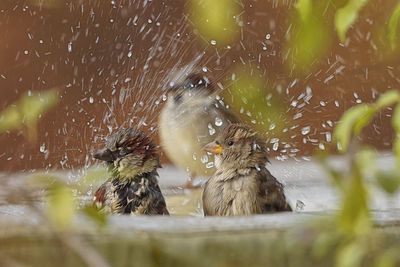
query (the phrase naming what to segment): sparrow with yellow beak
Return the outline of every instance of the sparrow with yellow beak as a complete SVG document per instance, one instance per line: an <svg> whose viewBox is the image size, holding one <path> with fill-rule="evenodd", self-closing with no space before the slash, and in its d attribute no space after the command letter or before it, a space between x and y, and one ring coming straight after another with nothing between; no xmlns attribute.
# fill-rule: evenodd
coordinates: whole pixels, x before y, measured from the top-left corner
<svg viewBox="0 0 400 267"><path fill-rule="evenodd" d="M204 147L204 150L215 155L215 163L216 171L207 182L203 194L203 207L205 215L218 216L238 216L283 211L293 211L287 202L285 197L283 185L267 170L266 165L269 161L267 157L267 150L266 143L259 138L256 133L246 126L242 124L233 124L226 127L217 137L214 142L210 143Z"/></svg>
<svg viewBox="0 0 400 267"><path fill-rule="evenodd" d="M111 178L106 181L95 193L94 200L94 206L106 212L126 214L169 215L164 198L159 187L157 177L158 177L157 168L160 167L159 157L155 146L147 135L133 128L127 129L121 129L108 138L105 149L96 153L93 157L106 162L111 173Z"/></svg>
<svg viewBox="0 0 400 267"><path fill-rule="evenodd" d="M222 128L231 123L239 121L222 102L217 100L215 90L209 79L202 74L193 73L185 78L183 82L175 84L166 89L168 98L161 112L159 119L159 133L161 144L169 159L177 166L188 172L190 180L197 175L208 176L215 172L213 166L214 158L206 153L202 148L206 144L212 141Z"/></svg>

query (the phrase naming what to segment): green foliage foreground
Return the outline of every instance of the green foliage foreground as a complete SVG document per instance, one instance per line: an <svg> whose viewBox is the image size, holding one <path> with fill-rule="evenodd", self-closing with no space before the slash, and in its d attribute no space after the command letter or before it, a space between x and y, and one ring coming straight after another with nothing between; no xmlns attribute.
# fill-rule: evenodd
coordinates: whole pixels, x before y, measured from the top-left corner
<svg viewBox="0 0 400 267"><path fill-rule="evenodd" d="M378 245L385 240L377 240L372 230L373 224L369 207L369 197L368 182L377 183L382 189L391 194L396 192L400 184L400 151L398 147L400 136L400 91L392 90L381 95L376 103L356 105L344 113L334 132L334 138L341 153L346 153L349 158L349 169L344 171L338 171L329 166L324 155L320 160L328 172L339 192L341 201L340 210L335 216L332 227L328 230L321 231L319 241L315 242L315 248L316 254L322 257L329 253L335 253L335 266L377 266L381 267L398 266L400 262L400 255L394 251L400 251L400 245L395 246L389 250L384 250ZM377 158L377 152L369 147L360 145L357 140L363 128L368 125L376 114L396 103L392 124L396 132L396 136L394 149L397 163L393 169L384 170L378 169Z"/></svg>

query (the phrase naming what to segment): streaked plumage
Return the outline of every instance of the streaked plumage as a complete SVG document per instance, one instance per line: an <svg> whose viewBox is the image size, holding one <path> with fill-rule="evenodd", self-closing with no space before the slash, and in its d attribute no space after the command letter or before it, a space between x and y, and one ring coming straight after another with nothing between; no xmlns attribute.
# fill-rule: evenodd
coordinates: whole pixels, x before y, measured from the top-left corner
<svg viewBox="0 0 400 267"><path fill-rule="evenodd" d="M193 176L198 175L210 175L216 170L212 167L207 168L205 163L214 161L213 156L208 155L202 148L206 144L212 141L222 128L231 123L239 121L234 114L220 102L216 100L216 94L213 86L206 76L200 74L191 74L182 82L174 85L167 89L168 99L163 108L159 120L159 133L162 146L168 157L173 163Z"/></svg>
<svg viewBox="0 0 400 267"><path fill-rule="evenodd" d="M93 156L97 159L102 160L107 162L111 176L96 192L94 198L94 205L98 208L106 212L128 214L165 215L169 215L164 198L158 185L158 178L157 168L160 167L159 158L156 148L149 137L143 133L132 128L127 129L121 129L110 137L107 141L106 148Z"/></svg>
<svg viewBox="0 0 400 267"><path fill-rule="evenodd" d="M257 214L281 211L290 211L292 210L285 197L283 185L267 170L266 166L268 162L266 145L264 141L259 138L256 133L251 130L246 126L241 124L232 124L224 129L217 137L215 141L207 145L204 149L209 152L215 154L216 173L207 181L203 194L203 206L205 215L231 216L235 216Z"/></svg>

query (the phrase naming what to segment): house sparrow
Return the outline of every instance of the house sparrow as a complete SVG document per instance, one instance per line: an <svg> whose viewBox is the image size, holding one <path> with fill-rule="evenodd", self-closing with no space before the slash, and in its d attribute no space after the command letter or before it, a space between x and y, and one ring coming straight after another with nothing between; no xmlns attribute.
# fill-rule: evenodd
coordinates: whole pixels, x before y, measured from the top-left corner
<svg viewBox="0 0 400 267"><path fill-rule="evenodd" d="M207 77L201 74L191 73L183 82L173 85L166 89L168 99L161 112L159 119L159 134L162 145L169 159L176 165L189 172L189 180L193 178L197 175L208 176L215 172L212 163L214 160L213 156L210 157L203 149L204 145L212 141L217 133L225 126L238 120L223 104L216 99L216 93L213 86Z"/></svg>
<svg viewBox="0 0 400 267"><path fill-rule="evenodd" d="M157 168L160 167L159 156L154 145L149 137L143 133L132 128L121 129L110 137L107 141L105 149L94 154L94 158L105 161L109 167L111 174L111 178L106 181L96 192L94 198L94 206L107 212L124 214L169 215L164 198L159 187L157 177L158 177Z"/></svg>
<svg viewBox="0 0 400 267"><path fill-rule="evenodd" d="M205 151L209 152L215 155L215 160L216 172L207 182L203 194L203 207L205 215L231 216L238 215L246 215L257 214L280 211L293 211L287 202L282 184L267 170L266 165L269 161L267 157L267 150L266 143L259 138L256 133L243 124L231 124L222 131L217 137L214 142L208 144L204 147Z"/></svg>

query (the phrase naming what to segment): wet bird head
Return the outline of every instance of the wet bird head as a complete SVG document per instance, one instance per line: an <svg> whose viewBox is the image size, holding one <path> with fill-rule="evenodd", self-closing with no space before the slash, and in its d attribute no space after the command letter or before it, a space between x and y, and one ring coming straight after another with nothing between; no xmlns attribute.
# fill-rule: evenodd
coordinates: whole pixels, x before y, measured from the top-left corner
<svg viewBox="0 0 400 267"><path fill-rule="evenodd" d="M231 168L248 168L260 166L265 166L268 161L266 142L261 139L257 134L247 126L243 124L232 124L224 128L214 141L208 144L204 148L204 150L215 155L215 163L217 168L225 166Z"/></svg>
<svg viewBox="0 0 400 267"><path fill-rule="evenodd" d="M213 86L209 79L204 75L200 73L192 73L185 78L182 82L173 82L166 88L164 90L168 95L170 100L172 98L175 104L181 104L182 102L186 102L200 98L207 97L213 93Z"/></svg>
<svg viewBox="0 0 400 267"><path fill-rule="evenodd" d="M94 158L104 161L109 165L114 177L129 179L141 174L154 171L158 167L160 167L159 158L156 147L152 142L151 138L142 132L132 128L121 129L113 134L107 139L106 146L104 149L94 154Z"/></svg>

